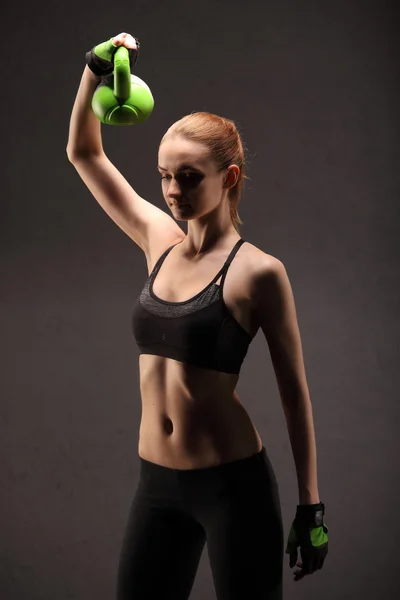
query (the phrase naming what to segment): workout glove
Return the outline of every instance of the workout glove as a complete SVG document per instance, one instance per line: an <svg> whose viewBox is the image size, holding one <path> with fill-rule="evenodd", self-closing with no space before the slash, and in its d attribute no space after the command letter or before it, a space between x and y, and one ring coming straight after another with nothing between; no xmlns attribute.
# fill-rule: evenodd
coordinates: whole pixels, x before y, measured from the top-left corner
<svg viewBox="0 0 400 600"><path fill-rule="evenodd" d="M113 58L114 54L120 46L114 46L112 43L113 37L108 40L99 44L86 53L85 57L86 59L86 63L93 73L94 73L98 76L106 76L112 73L114 69ZM133 69L138 61L140 44L137 38L134 38L138 49L127 48L130 60L131 73L133 73Z"/></svg>
<svg viewBox="0 0 400 600"><path fill-rule="evenodd" d="M321 502L317 504L305 505L297 505L296 515L291 527L286 548L286 553L290 555L290 567L295 567L298 554L297 547L300 546L300 550L302 561L299 565L302 569L302 573L296 573L295 580L300 579L303 575L312 573L322 568L325 559L328 552L328 528L325 524L323 518L325 511L325 504Z"/></svg>

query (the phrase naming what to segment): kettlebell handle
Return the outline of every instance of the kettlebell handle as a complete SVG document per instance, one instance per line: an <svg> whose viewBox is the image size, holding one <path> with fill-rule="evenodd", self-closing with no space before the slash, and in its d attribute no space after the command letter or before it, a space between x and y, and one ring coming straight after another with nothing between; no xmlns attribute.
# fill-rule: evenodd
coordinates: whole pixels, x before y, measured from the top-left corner
<svg viewBox="0 0 400 600"><path fill-rule="evenodd" d="M114 54L113 58L114 64L114 94L119 101L122 102L129 98L131 91L131 80L130 59L128 49L124 46L120 46Z"/></svg>

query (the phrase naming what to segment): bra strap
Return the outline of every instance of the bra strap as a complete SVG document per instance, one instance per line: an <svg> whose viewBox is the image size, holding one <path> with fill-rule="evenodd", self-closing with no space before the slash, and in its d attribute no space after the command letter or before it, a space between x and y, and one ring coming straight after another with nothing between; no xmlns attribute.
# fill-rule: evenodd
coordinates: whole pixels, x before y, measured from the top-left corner
<svg viewBox="0 0 400 600"><path fill-rule="evenodd" d="M165 250L165 251L159 258L156 262L154 266L150 275L151 276L153 276L164 261L164 260L168 254L176 244L174 244Z"/></svg>
<svg viewBox="0 0 400 600"><path fill-rule="evenodd" d="M237 242L233 248L226 261L224 265L222 270L223 272L222 278L220 284L220 289L222 290L228 269L236 254L239 249L245 241L242 237Z"/></svg>

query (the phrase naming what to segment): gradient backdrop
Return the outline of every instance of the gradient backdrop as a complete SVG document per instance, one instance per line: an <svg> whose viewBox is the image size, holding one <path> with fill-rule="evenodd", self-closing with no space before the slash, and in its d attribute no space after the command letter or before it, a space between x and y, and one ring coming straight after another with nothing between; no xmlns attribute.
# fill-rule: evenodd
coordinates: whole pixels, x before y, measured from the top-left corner
<svg viewBox="0 0 400 600"><path fill-rule="evenodd" d="M135 72L148 83L155 97L155 111L146 123L130 128L101 126L106 154L140 194L170 214L162 196L157 166L158 143L169 125L191 111L210 111L235 120L248 150L249 174L240 208L243 238L285 263L294 292L316 428L319 492L326 509L330 548L323 570L295 583L285 555L284 600L352 600L357 597L390 600L400 597L398 562L399 512L400 401L397 381L399 369L399 190L399 22L395 1L270 1L204 0L199 2L149 0L100 2L9 3L2 17L2 135L0 239L1 246L0 363L0 596L2 600L113 600L118 559L127 514L140 474L137 450L140 415L138 353L131 331L131 308L147 277L145 255L108 217L86 187L66 156L69 121L88 49L124 30L141 39L141 55ZM260 330L246 357L237 391L259 431L277 474L287 538L298 500L297 480L286 424L266 340ZM213 600L215 596L205 548L191 597L195 600Z"/></svg>

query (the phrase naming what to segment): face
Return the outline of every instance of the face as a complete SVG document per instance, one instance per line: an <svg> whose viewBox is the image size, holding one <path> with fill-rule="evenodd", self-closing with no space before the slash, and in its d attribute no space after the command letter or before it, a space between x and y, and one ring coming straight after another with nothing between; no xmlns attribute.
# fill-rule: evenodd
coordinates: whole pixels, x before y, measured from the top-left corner
<svg viewBox="0 0 400 600"><path fill-rule="evenodd" d="M181 138L172 138L160 144L158 159L158 169L161 176L162 192L168 207L176 220L189 220L206 214L220 204L222 195L228 192L228 188L224 188L224 182L226 178L228 169L218 173L214 162L208 158L207 148L201 144Z"/></svg>

